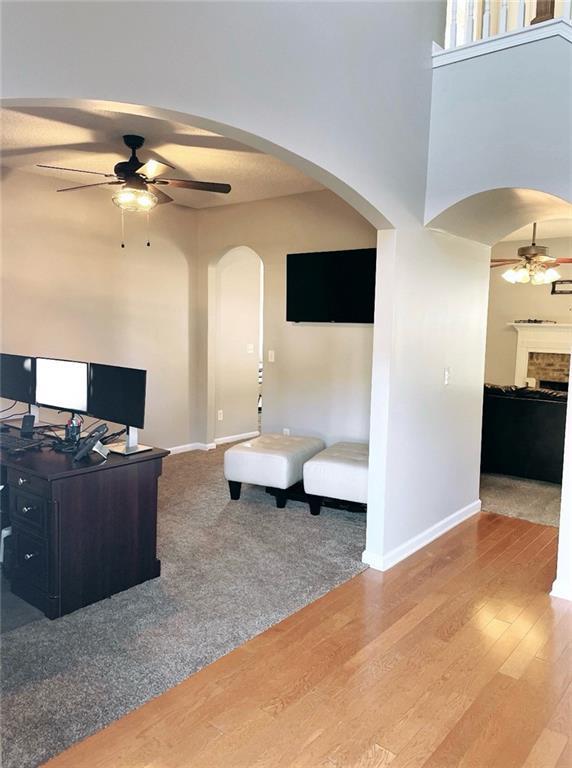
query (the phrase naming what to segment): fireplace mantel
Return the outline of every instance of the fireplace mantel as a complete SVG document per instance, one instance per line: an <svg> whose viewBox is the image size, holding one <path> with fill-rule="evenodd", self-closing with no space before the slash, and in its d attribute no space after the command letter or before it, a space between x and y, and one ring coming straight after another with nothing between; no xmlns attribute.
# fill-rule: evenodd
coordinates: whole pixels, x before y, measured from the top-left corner
<svg viewBox="0 0 572 768"><path fill-rule="evenodd" d="M528 367L528 357L530 352L563 353L572 354L572 323L508 323L518 332L515 374L515 385L525 387Z"/></svg>

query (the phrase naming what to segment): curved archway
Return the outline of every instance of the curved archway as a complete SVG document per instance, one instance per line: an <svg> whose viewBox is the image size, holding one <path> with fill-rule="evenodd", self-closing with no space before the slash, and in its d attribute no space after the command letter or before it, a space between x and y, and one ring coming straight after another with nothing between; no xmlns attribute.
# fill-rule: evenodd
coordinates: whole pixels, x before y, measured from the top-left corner
<svg viewBox="0 0 572 768"><path fill-rule="evenodd" d="M51 99L0 99L0 106L8 108L54 107L76 109L96 109L175 121L221 134L286 162L317 181L336 194L357 211L377 229L391 229L393 225L389 221L380 211L348 184L324 168L286 148L278 145L263 137L200 115L184 113L179 111L124 102L82 99Z"/></svg>
<svg viewBox="0 0 572 768"><path fill-rule="evenodd" d="M253 436L259 432L259 367L262 361L263 311L263 261L260 255L248 245L233 246L212 258L208 270L207 436L210 445Z"/></svg>
<svg viewBox="0 0 572 768"><path fill-rule="evenodd" d="M492 246L507 235L533 222L564 218L569 219L572 226L572 203L562 198L540 190L525 188L501 188L483 191L460 200L447 208L427 223L426 227L487 244ZM553 585L551 595L572 601L572 565L569 554L572 549L572 408L567 407L564 458L556 580ZM572 365L569 376L572 381Z"/></svg>
<svg viewBox="0 0 572 768"><path fill-rule="evenodd" d="M433 218L425 225L429 228L439 230L472 240L492 245L507 235L535 220L572 217L572 203L554 195L539 190L524 188L499 188L480 192L458 201Z"/></svg>

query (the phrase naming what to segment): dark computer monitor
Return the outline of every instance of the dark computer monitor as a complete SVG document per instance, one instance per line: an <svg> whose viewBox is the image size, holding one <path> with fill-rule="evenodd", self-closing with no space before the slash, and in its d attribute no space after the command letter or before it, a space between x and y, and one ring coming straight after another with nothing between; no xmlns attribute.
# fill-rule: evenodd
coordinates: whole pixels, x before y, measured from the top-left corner
<svg viewBox="0 0 572 768"><path fill-rule="evenodd" d="M88 413L92 416L127 426L139 428L144 428L146 384L146 370L92 363L90 367L88 397Z"/></svg>
<svg viewBox="0 0 572 768"><path fill-rule="evenodd" d="M36 361L33 357L10 354L0 353L0 397L25 403L34 404L36 400Z"/></svg>
<svg viewBox="0 0 572 768"><path fill-rule="evenodd" d="M36 361L36 404L64 411L87 413L88 366L86 362L64 360L38 357Z"/></svg>

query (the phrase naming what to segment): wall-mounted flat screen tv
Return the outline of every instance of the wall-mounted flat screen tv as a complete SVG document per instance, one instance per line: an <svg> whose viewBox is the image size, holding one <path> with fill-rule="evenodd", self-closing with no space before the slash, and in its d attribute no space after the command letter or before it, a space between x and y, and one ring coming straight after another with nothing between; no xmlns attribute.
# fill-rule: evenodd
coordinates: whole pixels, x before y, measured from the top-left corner
<svg viewBox="0 0 572 768"><path fill-rule="evenodd" d="M286 320L293 322L302 322L373 323L374 319L376 248L307 253L287 254L287 273Z"/></svg>

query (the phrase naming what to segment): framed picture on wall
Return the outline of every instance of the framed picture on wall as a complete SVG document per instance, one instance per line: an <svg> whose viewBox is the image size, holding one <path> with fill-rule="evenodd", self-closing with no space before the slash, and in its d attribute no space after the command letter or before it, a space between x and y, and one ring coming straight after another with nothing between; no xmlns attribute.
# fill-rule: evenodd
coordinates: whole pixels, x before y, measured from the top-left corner
<svg viewBox="0 0 572 768"><path fill-rule="evenodd" d="M553 295L557 295L572 294L572 280L557 280L552 283L551 294Z"/></svg>

